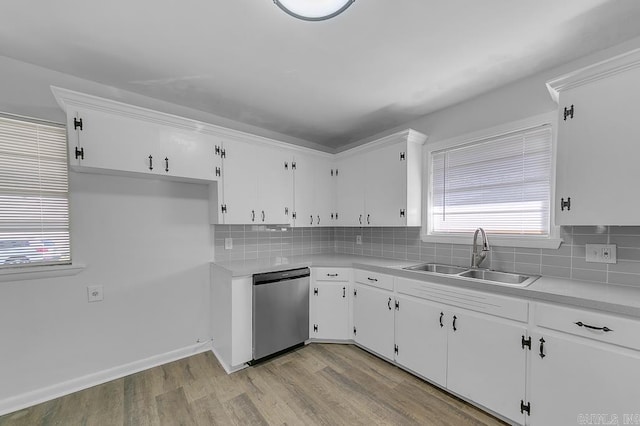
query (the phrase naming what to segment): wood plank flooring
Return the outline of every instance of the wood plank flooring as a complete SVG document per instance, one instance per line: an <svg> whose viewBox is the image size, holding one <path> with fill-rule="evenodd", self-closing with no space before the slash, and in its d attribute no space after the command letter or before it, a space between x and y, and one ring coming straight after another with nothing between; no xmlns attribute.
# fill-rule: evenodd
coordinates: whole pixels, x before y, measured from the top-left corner
<svg viewBox="0 0 640 426"><path fill-rule="evenodd" d="M371 425L504 425L501 421L352 345L312 344L280 357L228 376L210 351L157 367L1 417L0 426L65 425Z"/></svg>

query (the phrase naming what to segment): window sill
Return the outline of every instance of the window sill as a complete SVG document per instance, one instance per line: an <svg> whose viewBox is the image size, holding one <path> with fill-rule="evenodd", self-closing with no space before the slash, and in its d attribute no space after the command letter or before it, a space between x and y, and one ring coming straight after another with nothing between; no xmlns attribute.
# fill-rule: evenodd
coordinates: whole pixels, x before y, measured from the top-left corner
<svg viewBox="0 0 640 426"><path fill-rule="evenodd" d="M494 246L503 247L537 248L544 249L558 249L563 241L561 238L540 238L530 237L528 238L518 237L496 236L488 235L490 245ZM473 242L471 236L465 235L435 235L421 234L421 239L423 242L471 245Z"/></svg>
<svg viewBox="0 0 640 426"><path fill-rule="evenodd" d="M65 276L71 276L76 275L83 271L86 267L85 265L77 264L71 264L67 265L58 265L36 266L19 267L0 270L0 282L4 282L39 279L60 277Z"/></svg>

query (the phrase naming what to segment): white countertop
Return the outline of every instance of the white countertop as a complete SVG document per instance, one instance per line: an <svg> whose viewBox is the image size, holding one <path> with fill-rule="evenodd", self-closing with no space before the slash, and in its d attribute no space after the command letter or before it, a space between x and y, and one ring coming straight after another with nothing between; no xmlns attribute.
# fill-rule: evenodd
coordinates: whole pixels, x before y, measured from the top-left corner
<svg viewBox="0 0 640 426"><path fill-rule="evenodd" d="M634 287L578 281L551 277L541 277L529 286L524 288L444 275L404 270L402 267L423 263L419 261L410 261L341 254L325 254L319 255L282 257L264 259L237 261L213 262L215 266L226 270L234 277L248 276L258 273L302 267L351 267L372 270L397 276L506 295L525 298L535 301L543 301L566 304L636 317L640 318L640 287Z"/></svg>

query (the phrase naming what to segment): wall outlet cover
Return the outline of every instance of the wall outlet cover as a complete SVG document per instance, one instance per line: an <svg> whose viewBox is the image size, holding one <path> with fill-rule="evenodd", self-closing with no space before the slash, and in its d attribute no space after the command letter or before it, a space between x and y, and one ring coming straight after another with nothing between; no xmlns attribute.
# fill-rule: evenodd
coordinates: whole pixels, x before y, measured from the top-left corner
<svg viewBox="0 0 640 426"><path fill-rule="evenodd" d="M362 243L362 237L361 235L357 235L356 238L356 243L357 245L361 245Z"/></svg>
<svg viewBox="0 0 640 426"><path fill-rule="evenodd" d="M592 263L608 263L610 264L617 263L617 252L615 244L586 244L586 256L585 261Z"/></svg>
<svg viewBox="0 0 640 426"><path fill-rule="evenodd" d="M233 239L231 238L225 238L225 250L231 250L233 247Z"/></svg>
<svg viewBox="0 0 640 426"><path fill-rule="evenodd" d="M98 302L103 300L103 286L101 285L93 285L87 287L87 290L88 302Z"/></svg>

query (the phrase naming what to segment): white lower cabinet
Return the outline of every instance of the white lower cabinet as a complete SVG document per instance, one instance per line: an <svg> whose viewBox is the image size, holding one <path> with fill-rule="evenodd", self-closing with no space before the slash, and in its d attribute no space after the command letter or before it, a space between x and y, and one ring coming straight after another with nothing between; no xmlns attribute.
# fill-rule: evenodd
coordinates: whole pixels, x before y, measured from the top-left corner
<svg viewBox="0 0 640 426"><path fill-rule="evenodd" d="M395 357L396 362L410 370L442 386L446 386L447 362L447 336L448 330L445 326L445 311L441 306L418 299L402 296L398 296L398 309L395 315L395 342L399 349Z"/></svg>
<svg viewBox="0 0 640 426"><path fill-rule="evenodd" d="M309 335L311 339L328 340L345 340L349 339L348 325L349 325L349 282L314 282L310 292L310 328Z"/></svg>
<svg viewBox="0 0 640 426"><path fill-rule="evenodd" d="M524 415L521 411L521 401L525 399L526 356L528 347L522 345L522 340L527 334L526 326L497 317L457 309L453 309L449 324L448 347L447 388L453 392L477 403L518 423L524 423Z"/></svg>
<svg viewBox="0 0 640 426"><path fill-rule="evenodd" d="M536 330L532 335L533 345L531 356L529 400L531 405L530 424L548 426L574 424L637 424L640 419L640 356L638 344L640 321L602 313L537 303L535 314Z"/></svg>
<svg viewBox="0 0 640 426"><path fill-rule="evenodd" d="M356 282L354 286L354 325L353 334L355 342L383 357L390 360L394 359L394 294L390 291L380 289L361 284Z"/></svg>

